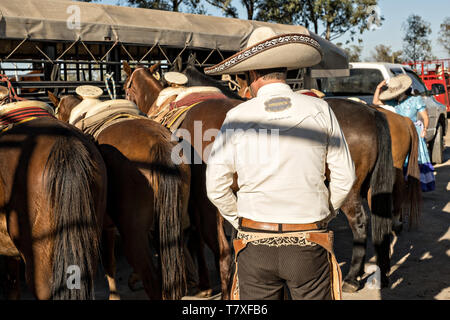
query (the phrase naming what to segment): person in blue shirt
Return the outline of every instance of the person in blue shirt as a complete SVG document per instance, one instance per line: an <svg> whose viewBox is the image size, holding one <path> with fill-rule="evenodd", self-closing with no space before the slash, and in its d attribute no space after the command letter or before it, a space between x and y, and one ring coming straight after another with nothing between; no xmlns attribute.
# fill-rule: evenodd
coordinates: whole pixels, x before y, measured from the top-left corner
<svg viewBox="0 0 450 320"><path fill-rule="evenodd" d="M415 96L411 95L412 89L411 90L412 80L408 75L404 74L390 79L389 82L383 81L378 85L373 97L373 104L382 106L387 105L394 107L397 114L410 118L416 126L419 139L419 161L421 186L423 192L433 191L435 187L434 169L431 163L426 143L424 139L428 128L429 119L425 103L421 96ZM418 114L423 120L423 122L417 119ZM405 166L407 165L408 157L405 162ZM387 84L387 90L383 89Z"/></svg>

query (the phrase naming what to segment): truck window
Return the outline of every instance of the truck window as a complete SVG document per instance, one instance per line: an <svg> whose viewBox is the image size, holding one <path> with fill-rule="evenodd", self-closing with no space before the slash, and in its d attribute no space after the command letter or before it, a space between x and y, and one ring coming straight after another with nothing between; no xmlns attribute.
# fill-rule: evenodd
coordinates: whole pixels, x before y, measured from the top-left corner
<svg viewBox="0 0 450 320"><path fill-rule="evenodd" d="M390 68L390 70L394 76L398 76L397 75L403 74L403 72L401 68Z"/></svg>
<svg viewBox="0 0 450 320"><path fill-rule="evenodd" d="M373 95L377 86L384 79L380 70L376 69L354 69L350 69L350 75L346 77L320 78L319 85L320 90L328 96L364 95Z"/></svg>
<svg viewBox="0 0 450 320"><path fill-rule="evenodd" d="M406 69L405 70L406 74L412 79L412 87L415 92L415 94L420 95L424 94L428 91L427 90L425 86L420 79L413 71Z"/></svg>

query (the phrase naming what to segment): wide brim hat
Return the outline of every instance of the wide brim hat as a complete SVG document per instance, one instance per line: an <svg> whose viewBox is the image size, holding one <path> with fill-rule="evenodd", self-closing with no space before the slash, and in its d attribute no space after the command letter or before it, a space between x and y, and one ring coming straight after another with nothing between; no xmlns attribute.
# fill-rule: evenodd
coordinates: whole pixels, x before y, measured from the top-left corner
<svg viewBox="0 0 450 320"><path fill-rule="evenodd" d="M188 80L187 76L181 73L177 72L168 72L164 74L164 78L168 84L184 85L185 84L189 81Z"/></svg>
<svg viewBox="0 0 450 320"><path fill-rule="evenodd" d="M250 36L246 48L212 67L208 67L204 69L205 74L210 75L233 74L242 73L246 71L253 70L277 68L297 69L313 66L321 62L323 54L319 43L309 35L297 33L282 34L278 35L269 27L261 27L254 30Z"/></svg>
<svg viewBox="0 0 450 320"><path fill-rule="evenodd" d="M405 74L402 74L397 76L390 79L387 85L388 88L379 95L379 99L384 101L393 99L397 97L403 93L410 88L412 84L412 80L409 76Z"/></svg>
<svg viewBox="0 0 450 320"><path fill-rule="evenodd" d="M96 99L100 97L103 93L103 90L100 88L96 86L88 85L81 85L83 86L78 86L76 89L76 93L84 99L86 98L91 99Z"/></svg>
<svg viewBox="0 0 450 320"><path fill-rule="evenodd" d="M4 87L5 86L0 86L0 99L4 99L5 97L9 95L9 91L8 88Z"/></svg>

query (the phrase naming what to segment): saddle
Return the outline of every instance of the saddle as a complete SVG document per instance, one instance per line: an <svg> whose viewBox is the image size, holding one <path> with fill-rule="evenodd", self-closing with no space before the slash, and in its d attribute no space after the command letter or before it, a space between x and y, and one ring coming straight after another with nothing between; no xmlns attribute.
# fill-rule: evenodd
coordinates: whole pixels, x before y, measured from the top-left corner
<svg viewBox="0 0 450 320"><path fill-rule="evenodd" d="M92 101L89 101L87 106L81 103L72 110L69 122L85 133L90 135L97 139L102 131L113 124L132 119L149 119L146 115L140 111L134 103L128 100L122 99L118 99L116 100L110 100L102 102L98 99L96 104Z"/></svg>
<svg viewBox="0 0 450 320"><path fill-rule="evenodd" d="M160 93L156 101L152 112L148 114L149 118L168 128L172 133L180 126L186 115L187 111L201 102L211 99L223 99L227 97L218 88L202 86L195 87L171 87L163 89Z"/></svg>
<svg viewBox="0 0 450 320"><path fill-rule="evenodd" d="M40 101L28 101L21 101L5 104L0 106L0 131L4 132L11 129L14 126L34 119L39 118L45 117L54 118L54 111L52 107L45 103Z"/></svg>

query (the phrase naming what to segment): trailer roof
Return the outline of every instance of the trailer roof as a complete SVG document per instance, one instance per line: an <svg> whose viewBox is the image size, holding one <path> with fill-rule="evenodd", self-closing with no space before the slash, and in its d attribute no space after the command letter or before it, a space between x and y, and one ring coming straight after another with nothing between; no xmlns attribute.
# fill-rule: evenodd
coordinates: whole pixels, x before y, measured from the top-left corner
<svg viewBox="0 0 450 320"><path fill-rule="evenodd" d="M309 31L304 27L296 25L287 25L193 14L88 3L63 0L24 0L16 1L0 0L0 40L21 40L26 38L32 41L54 41L73 42L79 40L98 43L116 41L130 45L149 45L158 44L162 46L198 49L218 49L224 52L235 52L244 48L251 33L258 26L270 26L278 33L297 33L308 34L315 38L321 44L324 55L323 61L312 69L313 76L340 76L348 75L348 60L345 52L330 42ZM80 22L77 26L77 16Z"/></svg>

